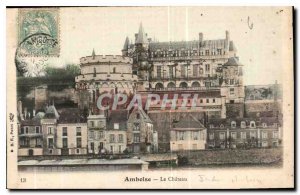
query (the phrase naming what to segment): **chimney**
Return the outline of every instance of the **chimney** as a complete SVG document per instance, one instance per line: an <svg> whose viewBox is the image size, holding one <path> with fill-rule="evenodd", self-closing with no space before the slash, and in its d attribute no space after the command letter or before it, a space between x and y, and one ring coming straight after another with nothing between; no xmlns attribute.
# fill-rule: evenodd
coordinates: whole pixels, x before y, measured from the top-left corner
<svg viewBox="0 0 300 195"><path fill-rule="evenodd" d="M230 36L229 31L226 30L226 40L229 41L230 40Z"/></svg>
<svg viewBox="0 0 300 195"><path fill-rule="evenodd" d="M201 33L203 32L199 33L199 42L202 42L203 40L203 33Z"/></svg>
<svg viewBox="0 0 300 195"><path fill-rule="evenodd" d="M33 115L31 116L35 117L36 112L34 108L33 110Z"/></svg>
<svg viewBox="0 0 300 195"><path fill-rule="evenodd" d="M26 120L27 116L27 107L25 107L24 110L24 117Z"/></svg>
<svg viewBox="0 0 300 195"><path fill-rule="evenodd" d="M136 42L138 35L138 33L135 33L135 42Z"/></svg>

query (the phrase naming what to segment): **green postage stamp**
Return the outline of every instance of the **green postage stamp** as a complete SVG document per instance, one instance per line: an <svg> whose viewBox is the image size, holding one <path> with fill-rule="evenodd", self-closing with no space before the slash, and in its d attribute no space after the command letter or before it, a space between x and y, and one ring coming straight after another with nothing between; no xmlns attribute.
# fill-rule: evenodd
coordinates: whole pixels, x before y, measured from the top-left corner
<svg viewBox="0 0 300 195"><path fill-rule="evenodd" d="M19 46L18 50L18 54L24 56L38 56L36 57L45 56L59 56L60 52L60 48L59 16L59 8L42 8L34 9L30 8L28 9L19 9L18 20L18 42Z"/></svg>

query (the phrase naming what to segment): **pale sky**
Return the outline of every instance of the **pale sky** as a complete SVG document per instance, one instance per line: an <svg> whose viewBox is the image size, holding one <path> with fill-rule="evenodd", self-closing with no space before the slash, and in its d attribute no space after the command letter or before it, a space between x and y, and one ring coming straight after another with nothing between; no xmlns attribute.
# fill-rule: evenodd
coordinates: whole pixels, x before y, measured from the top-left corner
<svg viewBox="0 0 300 195"><path fill-rule="evenodd" d="M117 7L71 8L61 8L60 13L60 26L61 54L58 59L52 58L51 60L55 65L61 66L66 63L79 63L80 58L91 54L94 47L96 55L120 55L126 36L130 39L134 41L134 34L138 32L140 22L142 22L145 31L148 35L148 37L155 38L160 41L170 41L193 40L198 39L199 32L203 33L205 39L221 39L225 38L225 30L230 31L230 38L235 43L240 61L244 66L244 85L259 84L268 84L272 83L276 80L281 83L282 66L284 66L286 61L283 54L286 53L288 42L292 36L289 30L290 26L289 22L290 10L273 7L267 7L263 8L259 7L187 7ZM248 27L253 23L253 28Z"/></svg>

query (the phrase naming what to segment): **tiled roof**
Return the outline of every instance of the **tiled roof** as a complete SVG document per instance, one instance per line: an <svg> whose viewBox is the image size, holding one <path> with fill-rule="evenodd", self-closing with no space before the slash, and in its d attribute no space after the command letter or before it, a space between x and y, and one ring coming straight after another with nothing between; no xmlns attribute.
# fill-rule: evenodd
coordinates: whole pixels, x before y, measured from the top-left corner
<svg viewBox="0 0 300 195"><path fill-rule="evenodd" d="M179 129L196 128L201 129L205 128L203 124L193 116L190 113L188 116L180 119L179 122L173 123L173 128Z"/></svg>

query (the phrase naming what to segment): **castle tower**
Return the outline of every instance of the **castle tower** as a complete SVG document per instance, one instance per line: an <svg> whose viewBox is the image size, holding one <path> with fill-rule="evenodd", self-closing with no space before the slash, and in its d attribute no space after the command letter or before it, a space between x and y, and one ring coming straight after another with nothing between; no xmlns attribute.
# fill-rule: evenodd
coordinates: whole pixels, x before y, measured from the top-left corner
<svg viewBox="0 0 300 195"><path fill-rule="evenodd" d="M122 51L122 55L126 57L128 56L129 41L128 35L125 40L124 45Z"/></svg>
<svg viewBox="0 0 300 195"><path fill-rule="evenodd" d="M150 65L148 62L148 52L149 42L147 38L147 34L144 32L144 28L143 27L141 22L140 25L138 33L136 34L135 47L135 56L133 60L135 66L137 70L138 76L142 82L143 83L139 83L145 87L147 87L150 73L149 74L150 69Z"/></svg>

